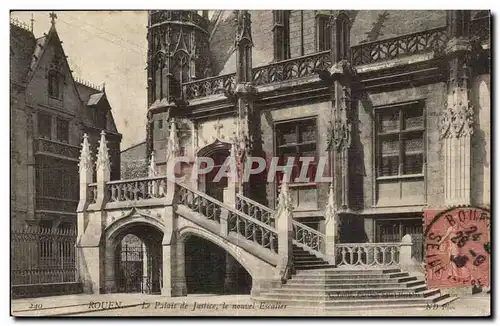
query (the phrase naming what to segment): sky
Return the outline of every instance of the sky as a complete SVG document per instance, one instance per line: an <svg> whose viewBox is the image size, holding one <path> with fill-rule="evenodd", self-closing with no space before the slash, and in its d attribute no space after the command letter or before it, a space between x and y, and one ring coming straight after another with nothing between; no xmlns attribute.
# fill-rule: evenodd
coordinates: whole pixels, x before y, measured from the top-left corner
<svg viewBox="0 0 500 326"><path fill-rule="evenodd" d="M105 82L106 90L118 131L123 135L121 147L122 150L145 140L147 103L147 73L146 69L147 49L147 11L56 11L57 16L56 27L71 69L73 70L73 76L87 81L95 85L101 85ZM33 30L36 38L48 32L50 25L49 11L25 12L12 12L11 16L29 24L33 14Z"/></svg>

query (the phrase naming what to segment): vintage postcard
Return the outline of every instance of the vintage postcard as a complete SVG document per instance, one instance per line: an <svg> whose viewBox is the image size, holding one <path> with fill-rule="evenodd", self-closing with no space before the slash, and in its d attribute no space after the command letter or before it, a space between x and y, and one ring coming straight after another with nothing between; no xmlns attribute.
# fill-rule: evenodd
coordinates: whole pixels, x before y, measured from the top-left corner
<svg viewBox="0 0 500 326"><path fill-rule="evenodd" d="M491 252L490 206L491 202L491 11L485 10L246 10L43 11L10 11L11 316L490 316Z"/></svg>

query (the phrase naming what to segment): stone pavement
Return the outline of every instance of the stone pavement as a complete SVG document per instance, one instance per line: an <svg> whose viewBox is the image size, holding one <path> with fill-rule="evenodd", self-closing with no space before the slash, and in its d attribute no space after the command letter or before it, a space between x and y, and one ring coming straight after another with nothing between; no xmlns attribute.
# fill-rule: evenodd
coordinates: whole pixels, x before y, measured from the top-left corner
<svg viewBox="0 0 500 326"><path fill-rule="evenodd" d="M410 308L361 310L354 308L350 310L338 311L312 307L302 308L253 304L249 295L189 295L185 297L168 298L155 295L131 294L80 295L27 299L12 300L12 316L20 316L113 316L187 316L312 316L490 316L490 294L482 293L471 296L466 296L458 299L446 307Z"/></svg>

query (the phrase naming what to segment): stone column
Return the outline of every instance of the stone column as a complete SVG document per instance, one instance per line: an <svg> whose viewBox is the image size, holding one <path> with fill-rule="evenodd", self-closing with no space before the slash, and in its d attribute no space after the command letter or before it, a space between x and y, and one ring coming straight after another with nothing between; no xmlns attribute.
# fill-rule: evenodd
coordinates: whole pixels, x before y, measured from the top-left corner
<svg viewBox="0 0 500 326"><path fill-rule="evenodd" d="M239 193L249 197L253 197L250 193L250 185L242 183L242 176L244 167L244 163L247 157L255 154L259 149L254 147L259 146L260 139L259 127L260 129L258 114L256 111L255 101L256 89L253 85L252 64L252 49L253 45L251 27L251 17L247 10L239 10L237 16L237 30L235 44L237 57L236 74L236 86L234 92L236 102L237 114L236 124L235 147L239 179L237 188ZM253 193L258 193L259 189L254 189ZM253 185L259 187L263 184Z"/></svg>
<svg viewBox="0 0 500 326"><path fill-rule="evenodd" d="M286 281L294 270L293 261L293 248L292 244L293 236L293 217L292 213L293 209L292 202L292 198L289 192L287 182L287 175L284 175L281 185L280 193L278 199L278 204L276 212L276 229L278 233L278 261L277 268L281 281L286 283Z"/></svg>
<svg viewBox="0 0 500 326"><path fill-rule="evenodd" d="M401 267L401 268L406 269L413 264L412 259L412 242L411 235L407 234L402 238L399 259L399 263Z"/></svg>
<svg viewBox="0 0 500 326"><path fill-rule="evenodd" d="M343 11L339 11L332 15L330 19L331 33L331 58L333 65L328 73L320 74L320 78L325 79L330 85L330 90L332 101L332 108L330 120L329 134L327 144L331 154L334 202L337 212L340 212L349 210L349 195L350 191L349 166L350 162L349 155L351 149L352 129L353 112L351 98L351 86L353 78L356 73L354 69L352 68L348 59L349 41L351 22L347 14Z"/></svg>
<svg viewBox="0 0 500 326"><path fill-rule="evenodd" d="M236 145L233 143L231 147L230 154L230 160L234 163L231 163L231 173L228 179L228 186L224 189L223 198L223 202L227 205L232 207L236 207L236 195L238 190L239 182L239 178L238 173L233 173L232 169L236 169L237 162L236 151Z"/></svg>
<svg viewBox="0 0 500 326"><path fill-rule="evenodd" d="M473 132L473 122L474 110L470 102L470 69L468 62L472 47L468 34L468 25L470 18L470 13L465 10L453 10L448 12L448 31L451 38L446 46L445 53L448 59L448 65L449 73L447 91L447 104L440 116L439 127L443 146L444 184L445 206L471 205L471 139Z"/></svg>
<svg viewBox="0 0 500 326"><path fill-rule="evenodd" d="M93 179L92 159L90 147L88 140L88 135L84 133L83 139L79 165L79 179L80 185L79 198L80 198L77 210L78 217L77 226L77 233L79 238L83 235L84 231L84 222L86 216L85 211L87 209L88 197L88 186L92 183Z"/></svg>
<svg viewBox="0 0 500 326"><path fill-rule="evenodd" d="M328 202L326 206L325 215L325 255L327 255L328 259L330 265L336 265L336 248L337 236L338 232L337 227L337 216L334 195L333 183L331 183L329 191Z"/></svg>
<svg viewBox="0 0 500 326"><path fill-rule="evenodd" d="M97 294L106 289L113 288L113 285L105 282L105 259L109 265L110 260L108 251L106 258L105 253L106 245L100 240L103 232L103 222L106 218L106 213L103 209L107 200L105 191L106 185L110 178L110 165L104 130L101 134L100 145L98 151L96 166L97 171L97 193L96 204L92 205L92 210L88 210L85 201L81 200L79 204L78 223L77 257L80 280L83 285L85 293L90 293ZM84 187L88 186L87 182L92 179L92 171L85 171L91 164L90 153L87 140L87 144L83 146L82 150L83 154L80 161L80 176L84 180L80 180L81 184L81 194L85 193ZM84 230L85 221L88 220L87 226ZM107 269L113 269L113 265ZM109 251L112 251L108 244ZM86 141L84 137L84 145Z"/></svg>
<svg viewBox="0 0 500 326"><path fill-rule="evenodd" d="M238 288L238 263L230 254L226 252L226 267L225 272L224 289L224 293L228 294L231 293L235 293Z"/></svg>

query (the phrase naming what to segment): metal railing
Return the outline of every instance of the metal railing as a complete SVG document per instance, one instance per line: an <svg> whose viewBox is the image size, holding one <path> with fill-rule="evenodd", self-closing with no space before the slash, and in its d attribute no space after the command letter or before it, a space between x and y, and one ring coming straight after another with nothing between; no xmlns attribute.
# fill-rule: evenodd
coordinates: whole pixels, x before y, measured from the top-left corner
<svg viewBox="0 0 500 326"><path fill-rule="evenodd" d="M35 227L31 227L23 229L11 229L11 285L21 285L55 283L76 282L76 257L75 253L76 233L74 229L47 229Z"/></svg>

